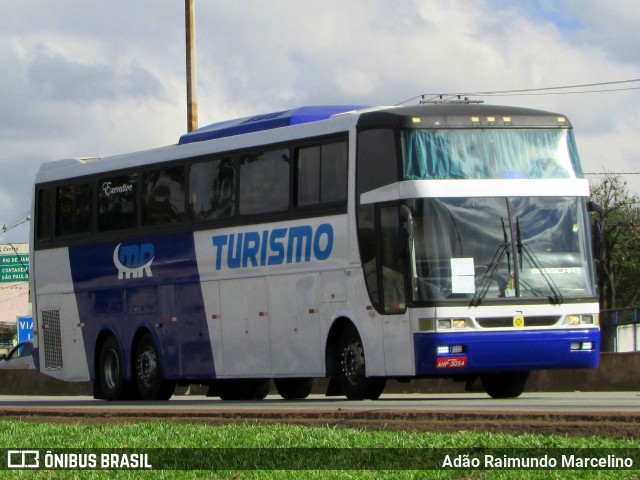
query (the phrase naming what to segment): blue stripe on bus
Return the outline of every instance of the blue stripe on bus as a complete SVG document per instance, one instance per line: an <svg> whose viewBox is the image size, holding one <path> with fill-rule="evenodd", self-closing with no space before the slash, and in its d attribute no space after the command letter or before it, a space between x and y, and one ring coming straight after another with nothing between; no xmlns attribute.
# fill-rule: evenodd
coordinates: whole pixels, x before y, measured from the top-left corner
<svg viewBox="0 0 640 480"><path fill-rule="evenodd" d="M507 332L480 332L436 334L420 333L414 334L414 346L416 370L416 376L442 375L543 369L596 368L599 360L600 335L597 329L577 330L527 331ZM462 346L463 353L437 355L438 346ZM593 350L583 350L571 351L572 342L592 342ZM438 358L460 359L452 362L440 362L451 368L437 368Z"/></svg>
<svg viewBox="0 0 640 480"><path fill-rule="evenodd" d="M276 112L220 122L205 126L181 136L178 144L183 144L239 135L300 124L314 122L328 119L333 115L361 109L366 107L358 105L327 105L323 106L307 106L289 110Z"/></svg>
<svg viewBox="0 0 640 480"><path fill-rule="evenodd" d="M146 328L152 332L161 351L162 368L166 378L203 379L215 377L215 368L209 337L205 307L196 260L193 234L178 234L159 237L138 238L134 241L114 242L70 247L69 252L72 276L80 320L83 324L83 337L88 364L93 367L96 341L100 333L106 328L114 333L123 347L124 362L127 367L127 379L131 374L132 343L139 328ZM92 379L95 372L90 368Z"/></svg>

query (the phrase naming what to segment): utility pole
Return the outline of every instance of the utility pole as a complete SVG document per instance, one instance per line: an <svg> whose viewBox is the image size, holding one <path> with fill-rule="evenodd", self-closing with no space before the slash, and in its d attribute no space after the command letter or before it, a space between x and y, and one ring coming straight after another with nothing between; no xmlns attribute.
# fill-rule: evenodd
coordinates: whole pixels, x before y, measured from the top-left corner
<svg viewBox="0 0 640 480"><path fill-rule="evenodd" d="M187 87L187 131L190 132L198 128L198 124L197 78L196 71L196 51L195 28L195 23L194 0L185 0L186 47L186 65Z"/></svg>

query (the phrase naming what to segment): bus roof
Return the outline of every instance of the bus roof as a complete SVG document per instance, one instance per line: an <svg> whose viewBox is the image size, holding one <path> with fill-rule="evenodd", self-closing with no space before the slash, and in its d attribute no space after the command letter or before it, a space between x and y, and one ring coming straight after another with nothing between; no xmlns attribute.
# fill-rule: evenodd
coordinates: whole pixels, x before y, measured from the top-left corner
<svg viewBox="0 0 640 480"><path fill-rule="evenodd" d="M439 105L392 106L369 107L356 105L305 106L293 109L218 122L183 135L177 145L171 145L150 150L119 155L100 159L95 158L65 159L42 164L36 176L36 183L40 183L102 172L211 154L218 152L233 151L259 145L266 145L299 137L333 134L339 131L343 132L353 128L571 128L570 122L561 114L524 108L489 105L445 104ZM209 143L205 141L215 139L219 141ZM250 138L242 138L244 134L249 134ZM283 127L293 126L291 131Z"/></svg>
<svg viewBox="0 0 640 480"><path fill-rule="evenodd" d="M324 106L306 106L290 110L275 112L247 117L210 124L181 136L178 144L183 144L209 140L277 128L329 119L334 115L362 109L368 107L355 105L328 105Z"/></svg>

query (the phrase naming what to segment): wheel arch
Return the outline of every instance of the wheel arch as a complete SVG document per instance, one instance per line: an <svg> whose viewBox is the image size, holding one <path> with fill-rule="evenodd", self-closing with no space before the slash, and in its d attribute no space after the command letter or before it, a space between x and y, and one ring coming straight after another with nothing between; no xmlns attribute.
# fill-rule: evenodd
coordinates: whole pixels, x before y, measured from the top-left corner
<svg viewBox="0 0 640 480"><path fill-rule="evenodd" d="M336 368L335 361L336 356L335 353L338 346L338 342L343 332L347 329L351 328L357 331L360 336L361 335L354 321L346 315L341 315L334 320L328 332L325 347L325 374L330 377Z"/></svg>

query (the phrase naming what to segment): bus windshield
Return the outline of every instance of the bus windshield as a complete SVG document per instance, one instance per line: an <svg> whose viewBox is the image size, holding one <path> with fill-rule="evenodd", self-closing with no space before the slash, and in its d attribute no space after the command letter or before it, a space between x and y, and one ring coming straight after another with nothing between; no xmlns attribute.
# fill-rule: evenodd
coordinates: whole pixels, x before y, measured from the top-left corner
<svg viewBox="0 0 640 480"><path fill-rule="evenodd" d="M402 142L405 180L434 179L480 179L525 178L539 179L554 178L572 178L581 177L582 173L572 133L570 129L441 129L435 130L413 129L402 130Z"/></svg>
<svg viewBox="0 0 640 480"><path fill-rule="evenodd" d="M511 297L552 299L556 304L571 298L594 296L593 273L587 239L589 228L583 199L572 197L497 198L433 198L409 200L408 205L412 212L413 230L410 240L412 288L415 301L465 300L476 304Z"/></svg>

